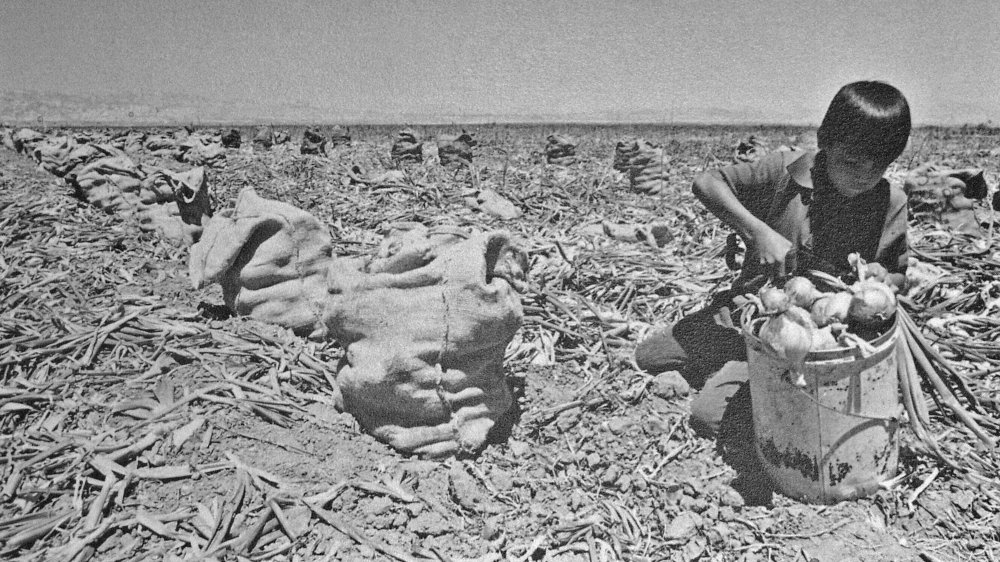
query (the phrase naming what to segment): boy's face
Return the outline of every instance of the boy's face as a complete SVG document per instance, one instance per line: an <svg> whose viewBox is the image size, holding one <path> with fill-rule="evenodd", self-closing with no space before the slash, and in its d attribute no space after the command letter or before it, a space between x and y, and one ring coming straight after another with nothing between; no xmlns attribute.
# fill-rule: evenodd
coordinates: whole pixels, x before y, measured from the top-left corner
<svg viewBox="0 0 1000 562"><path fill-rule="evenodd" d="M828 179L837 192L846 197L851 198L866 192L874 188L882 177L888 166L878 162L870 156L860 153L841 143L834 143L830 146L821 148L826 155L826 163Z"/></svg>

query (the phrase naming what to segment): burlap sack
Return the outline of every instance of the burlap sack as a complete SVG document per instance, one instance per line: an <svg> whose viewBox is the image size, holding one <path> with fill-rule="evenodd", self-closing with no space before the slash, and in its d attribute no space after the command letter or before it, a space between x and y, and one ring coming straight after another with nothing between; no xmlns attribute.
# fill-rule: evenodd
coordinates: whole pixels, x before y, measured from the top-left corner
<svg viewBox="0 0 1000 562"><path fill-rule="evenodd" d="M77 145L70 136L57 136L55 137L50 137L36 144L30 153L31 157L39 167L51 173L57 167L62 163L69 154Z"/></svg>
<svg viewBox="0 0 1000 562"><path fill-rule="evenodd" d="M287 327L301 335L321 336L323 332L322 313L326 297L326 273L332 259L330 236L327 228L309 213L281 202L264 199L248 188L240 192L234 208L218 212L206 226L199 241L191 249L189 260L189 274L194 287L198 289L217 282L222 286L225 304L235 313Z"/></svg>
<svg viewBox="0 0 1000 562"><path fill-rule="evenodd" d="M327 142L326 138L318 131L308 128L304 131L302 141L300 145L300 153L304 155L310 154L315 155L320 155L325 154Z"/></svg>
<svg viewBox="0 0 1000 562"><path fill-rule="evenodd" d="M144 144L146 136L145 133L137 131L128 131L128 132L113 139L110 143L114 147L127 153L134 153L144 149Z"/></svg>
<svg viewBox="0 0 1000 562"><path fill-rule="evenodd" d="M148 135L143 142L143 148L151 154L157 156L173 157L177 150L177 141L171 136L164 134Z"/></svg>
<svg viewBox="0 0 1000 562"><path fill-rule="evenodd" d="M647 194L656 195L666 191L669 182L667 160L663 149L640 139L636 143L628 161L628 173L632 189Z"/></svg>
<svg viewBox="0 0 1000 562"><path fill-rule="evenodd" d="M337 376L346 411L354 415L363 427L398 450L431 457L478 450L490 431L509 409L513 399L503 372L504 351L522 322L520 301L511 284L523 280L527 262L523 252L513 247L508 237L500 233L467 235L454 229L428 231L420 227L386 238L381 253L362 270L355 269L356 262L337 260L330 269L325 320L329 331L348 351Z"/></svg>
<svg viewBox="0 0 1000 562"><path fill-rule="evenodd" d="M17 149L14 140L14 130L10 128L4 127L0 129L0 143L6 148L13 151L17 151Z"/></svg>
<svg viewBox="0 0 1000 562"><path fill-rule="evenodd" d="M903 181L903 188L907 194L909 209L917 216L928 216L950 227L969 234L983 234L974 210L974 200L986 198L988 190L983 170L975 168L951 169L940 167L932 163L926 163L907 173Z"/></svg>
<svg viewBox="0 0 1000 562"><path fill-rule="evenodd" d="M112 156L98 159L84 166L76 172L71 181L77 197L86 201L92 205L108 212L122 212L129 214L135 211L140 203L140 195L144 173L131 159L125 156Z"/></svg>
<svg viewBox="0 0 1000 562"><path fill-rule="evenodd" d="M766 141L754 135L750 135L746 140L741 140L735 148L733 158L736 163L746 162L744 163L754 162L766 153Z"/></svg>
<svg viewBox="0 0 1000 562"><path fill-rule="evenodd" d="M474 157L474 149L478 144L471 134L463 131L460 135L445 134L439 135L437 140L438 154L441 165L471 165Z"/></svg>
<svg viewBox="0 0 1000 562"><path fill-rule="evenodd" d="M182 173L162 169L149 174L143 182L140 194L140 205L136 213L141 230L156 233L163 240L177 246L189 246L199 241L204 227L212 216L212 212L204 168L199 167Z"/></svg>
<svg viewBox="0 0 1000 562"><path fill-rule="evenodd" d="M36 144L45 140L46 136L39 132L26 128L22 128L12 135L15 151L22 153L30 153Z"/></svg>
<svg viewBox="0 0 1000 562"><path fill-rule="evenodd" d="M252 139L252 145L255 150L267 150L271 148L274 143L274 134L272 128L265 126L261 126L256 129Z"/></svg>
<svg viewBox="0 0 1000 562"><path fill-rule="evenodd" d="M640 142L645 142L638 139L629 137L619 140L616 144L612 166L614 170L621 172L628 172L629 168L629 160L638 150Z"/></svg>
<svg viewBox="0 0 1000 562"><path fill-rule="evenodd" d="M231 129L222 135L220 140L223 147L226 148L240 148L242 142L240 132L236 129Z"/></svg>
<svg viewBox="0 0 1000 562"><path fill-rule="evenodd" d="M515 204L492 189L484 188L470 193L465 199L465 203L471 207L480 211L497 217L506 220L512 220L520 217L524 214Z"/></svg>
<svg viewBox="0 0 1000 562"><path fill-rule="evenodd" d="M197 166L209 166L216 167L224 164L226 157L225 150L222 146L221 142L217 142L214 138L197 135L192 135L177 145L179 153L175 156L177 160Z"/></svg>
<svg viewBox="0 0 1000 562"><path fill-rule="evenodd" d="M547 137L547 143L545 149L546 159L549 164L562 165L570 165L576 163L576 144L566 137L558 134L552 134Z"/></svg>
<svg viewBox="0 0 1000 562"><path fill-rule="evenodd" d="M349 128L345 129L339 125L335 125L330 132L330 147L333 147L350 144L351 138Z"/></svg>
<svg viewBox="0 0 1000 562"><path fill-rule="evenodd" d="M398 162L404 162L409 161L414 162L418 162L422 161L422 146L419 138L413 130L409 129L404 129L398 132L395 140L391 148L391 158Z"/></svg>

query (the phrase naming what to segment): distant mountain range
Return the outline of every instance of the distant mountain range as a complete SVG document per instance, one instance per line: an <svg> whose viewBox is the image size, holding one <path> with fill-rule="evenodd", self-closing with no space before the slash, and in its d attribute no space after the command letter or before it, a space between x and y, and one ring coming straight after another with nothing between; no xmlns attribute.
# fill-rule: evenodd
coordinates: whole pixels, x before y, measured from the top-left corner
<svg viewBox="0 0 1000 562"><path fill-rule="evenodd" d="M98 95L10 90L0 92L0 122L13 124L150 125L246 125L259 123L290 124L411 124L488 123L555 123L559 122L596 123L664 122L718 124L765 124L816 125L801 117L809 113L800 108L788 108L780 112L750 108L696 107L675 107L657 111L623 111L559 113L543 113L523 112L499 114L453 114L446 112L387 112L372 110L350 115L340 114L333 110L307 104L266 104L243 101L223 101L183 94L165 94L159 95L119 93ZM955 122L954 114L924 121L929 124ZM986 111L963 108L962 114L985 115Z"/></svg>

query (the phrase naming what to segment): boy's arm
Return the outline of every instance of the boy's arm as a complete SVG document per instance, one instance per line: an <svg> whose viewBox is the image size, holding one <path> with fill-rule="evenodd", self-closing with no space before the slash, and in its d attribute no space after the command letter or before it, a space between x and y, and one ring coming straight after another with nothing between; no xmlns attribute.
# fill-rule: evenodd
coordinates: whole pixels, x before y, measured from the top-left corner
<svg viewBox="0 0 1000 562"><path fill-rule="evenodd" d="M774 275L780 276L794 269L794 256L792 243L756 216L741 202L732 188L719 176L709 171L697 177L694 182L693 191L697 198L715 215L726 224L734 229L748 244L753 246L760 261Z"/></svg>

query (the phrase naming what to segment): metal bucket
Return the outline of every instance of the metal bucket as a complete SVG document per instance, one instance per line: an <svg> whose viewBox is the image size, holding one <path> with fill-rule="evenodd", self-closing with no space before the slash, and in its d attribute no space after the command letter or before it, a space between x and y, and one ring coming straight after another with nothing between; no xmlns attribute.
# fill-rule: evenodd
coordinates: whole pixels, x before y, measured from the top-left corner
<svg viewBox="0 0 1000 562"><path fill-rule="evenodd" d="M871 343L875 351L866 357L857 349L841 349L809 353L804 366L805 387L795 386L786 362L780 359L754 335L756 322L744 330L747 346L749 378L755 430L755 447L766 472L776 487L786 495L806 502L829 503L865 496L877 490L881 482L896 475L898 464L898 431L902 408L898 390L896 347L899 336L898 325Z"/></svg>

